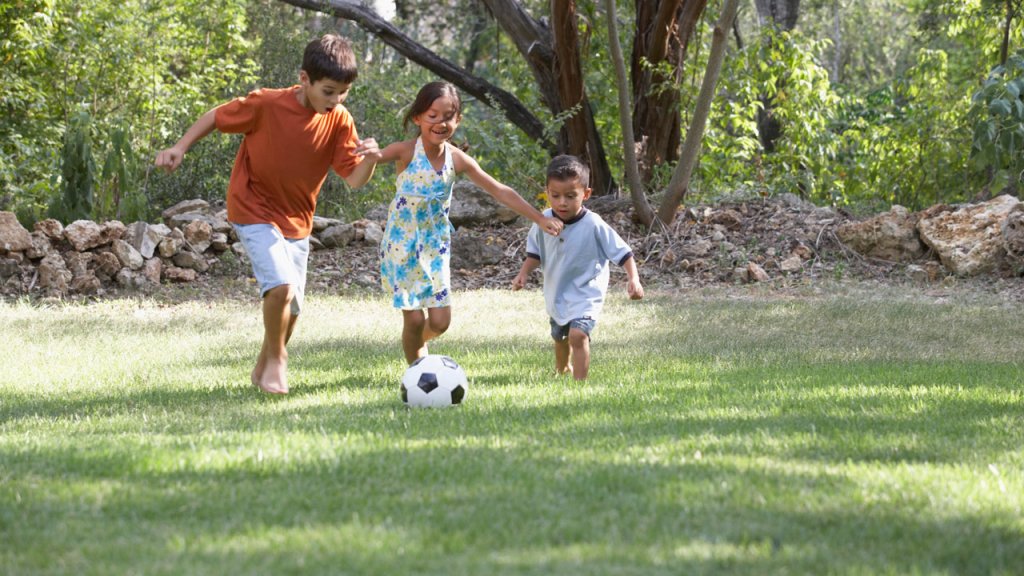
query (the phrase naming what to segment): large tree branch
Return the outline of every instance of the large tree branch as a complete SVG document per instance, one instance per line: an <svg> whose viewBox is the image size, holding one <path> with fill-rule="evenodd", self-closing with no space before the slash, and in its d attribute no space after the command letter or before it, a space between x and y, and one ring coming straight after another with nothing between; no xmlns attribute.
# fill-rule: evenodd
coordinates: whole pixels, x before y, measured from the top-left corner
<svg viewBox="0 0 1024 576"><path fill-rule="evenodd" d="M279 0L293 6L333 15L353 22L410 60L429 70L490 106L499 109L507 119L553 154L557 151L557 147L545 134L543 123L534 115L513 95L441 57L410 38L366 5L352 0Z"/></svg>
<svg viewBox="0 0 1024 576"><path fill-rule="evenodd" d="M513 0L480 0L487 8L527 62L540 90L541 98L550 110L556 111L560 109L557 84L554 77L554 53L552 48L553 42L551 31L528 13L520 2Z"/></svg>

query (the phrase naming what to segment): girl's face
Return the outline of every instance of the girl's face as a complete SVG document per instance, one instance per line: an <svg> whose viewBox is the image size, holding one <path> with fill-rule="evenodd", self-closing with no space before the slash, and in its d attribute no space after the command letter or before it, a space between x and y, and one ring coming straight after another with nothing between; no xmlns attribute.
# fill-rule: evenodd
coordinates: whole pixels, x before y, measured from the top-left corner
<svg viewBox="0 0 1024 576"><path fill-rule="evenodd" d="M460 117L454 100L447 96L441 96L433 101L427 110L413 118L413 122L420 128L420 135L423 141L438 145L450 139L453 135L458 126Z"/></svg>

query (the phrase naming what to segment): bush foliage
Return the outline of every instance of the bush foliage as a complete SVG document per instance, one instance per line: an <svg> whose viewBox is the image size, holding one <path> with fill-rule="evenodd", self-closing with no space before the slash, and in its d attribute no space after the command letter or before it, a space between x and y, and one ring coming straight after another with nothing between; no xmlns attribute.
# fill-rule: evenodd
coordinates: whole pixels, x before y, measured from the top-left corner
<svg viewBox="0 0 1024 576"><path fill-rule="evenodd" d="M303 44L327 30L353 37L361 59L360 76L347 103L359 122L360 133L384 144L404 137L400 118L420 85L435 78L350 23L302 11L275 0L73 2L69 0L0 0L0 210L14 210L25 224L47 216L137 219L184 198L222 199L239 137L214 134L198 143L173 177L151 170L156 151L173 143L196 117L217 104L261 86L281 87L296 82ZM794 32L771 34L746 19L738 25L745 32L743 48L731 47L691 194L709 198L738 191L767 195L792 191L820 204L883 207L896 202L916 209L935 202L956 202L1016 185L1024 169L1023 54L996 67L1005 19L998 3L976 0L867 0L862 3L808 2ZM470 0L444 4L405 2L394 23L428 48L517 95L555 131L561 119L544 116L529 69L491 16ZM489 172L530 198L542 192L546 153L487 104L466 97L464 122L457 137ZM599 4L579 3L583 61L588 91L611 167L624 172L614 87ZM383 166L369 186L355 193L333 175L321 194L321 212L355 218L392 194L393 169ZM720 3L710 2L678 82L685 127ZM912 32L891 35L881 14ZM777 137L764 134L766 114L776 123ZM631 5L619 7L621 21L632 22ZM1013 19L1010 38L1020 38L1020 19ZM622 43L630 47L632 31L624 25ZM841 20L826 10L842 5ZM671 174L671 165L654 171Z"/></svg>

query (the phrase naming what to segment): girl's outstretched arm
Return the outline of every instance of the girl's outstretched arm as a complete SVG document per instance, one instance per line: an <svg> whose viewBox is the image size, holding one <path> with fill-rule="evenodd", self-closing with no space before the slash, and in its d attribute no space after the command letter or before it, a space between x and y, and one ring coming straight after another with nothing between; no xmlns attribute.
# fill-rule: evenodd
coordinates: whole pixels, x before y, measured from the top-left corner
<svg viewBox="0 0 1024 576"><path fill-rule="evenodd" d="M402 172L411 161L414 150L415 141L400 141L389 144L380 150L380 157L377 162L380 163L396 163L396 174Z"/></svg>
<svg viewBox="0 0 1024 576"><path fill-rule="evenodd" d="M508 186L499 182L481 168L475 160L464 152L453 147L452 151L456 173L465 173L472 182L490 194L494 199L535 223L548 234L557 235L561 232L563 225L560 219L546 217L534 207L527 202L514 190Z"/></svg>

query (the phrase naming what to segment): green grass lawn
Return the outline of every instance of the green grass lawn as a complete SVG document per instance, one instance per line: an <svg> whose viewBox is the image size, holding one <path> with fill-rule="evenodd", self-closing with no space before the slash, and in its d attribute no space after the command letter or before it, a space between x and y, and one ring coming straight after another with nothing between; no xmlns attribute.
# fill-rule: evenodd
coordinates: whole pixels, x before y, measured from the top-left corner
<svg viewBox="0 0 1024 576"><path fill-rule="evenodd" d="M279 398L256 393L247 382L262 331L255 301L165 304L131 300L49 307L0 303L0 574L327 574L416 575L789 574L1024 574L1024 304L952 297L940 302L888 292L766 298L753 293L658 295L630 303L616 290L594 335L591 378L585 385L551 375L553 362L540 293L485 291L457 294L452 330L431 348L459 360L471 378L465 404L445 410L408 410L400 402L400 316L381 298L311 296L290 350L290 396Z"/></svg>

